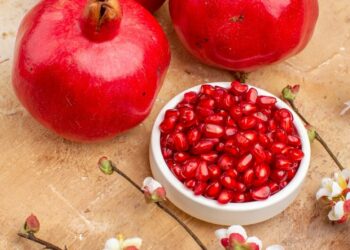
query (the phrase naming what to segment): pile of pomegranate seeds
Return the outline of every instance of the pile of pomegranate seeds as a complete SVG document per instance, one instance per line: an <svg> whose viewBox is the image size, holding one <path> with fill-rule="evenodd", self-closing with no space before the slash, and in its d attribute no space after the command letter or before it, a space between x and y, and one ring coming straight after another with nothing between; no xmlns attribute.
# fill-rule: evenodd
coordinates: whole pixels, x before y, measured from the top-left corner
<svg viewBox="0 0 350 250"><path fill-rule="evenodd" d="M215 199L222 204L233 202L245 202L257 200L264 200L284 188L294 177L304 155L301 149L301 141L293 123L293 117L289 110L276 108L276 98L268 96L259 96L257 90L239 82L233 82L228 90L218 86L202 85L199 93L193 92L186 93L182 101L173 109L167 110L163 121L159 126L161 133L161 150L168 166L175 176L197 195L203 195L208 198Z"/></svg>

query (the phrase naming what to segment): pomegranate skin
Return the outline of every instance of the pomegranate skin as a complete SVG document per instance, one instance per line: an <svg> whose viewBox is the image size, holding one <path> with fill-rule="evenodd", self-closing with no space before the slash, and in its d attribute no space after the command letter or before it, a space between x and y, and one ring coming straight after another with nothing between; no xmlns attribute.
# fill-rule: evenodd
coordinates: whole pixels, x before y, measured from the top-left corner
<svg viewBox="0 0 350 250"><path fill-rule="evenodd" d="M119 0L123 15L119 26L110 23L101 28L101 33L95 41L82 31L84 10L89 1L85 0L60 1L56 0L43 0L26 15L20 26L16 42L12 80L15 91L19 99L27 110L42 124L65 138L76 141L96 141L110 138L137 125L147 117L158 93L163 81L170 62L170 50L166 36L157 22L151 14L134 1Z"/></svg>
<svg viewBox="0 0 350 250"><path fill-rule="evenodd" d="M303 50L311 38L318 18L318 0L212 0L208 1L188 0L169 0L171 18L178 36L188 51L202 62L214 66L230 70L241 71L251 71L264 66L284 60Z"/></svg>
<svg viewBox="0 0 350 250"><path fill-rule="evenodd" d="M157 10L164 4L165 0L135 0L138 2L147 9L151 12L155 12Z"/></svg>

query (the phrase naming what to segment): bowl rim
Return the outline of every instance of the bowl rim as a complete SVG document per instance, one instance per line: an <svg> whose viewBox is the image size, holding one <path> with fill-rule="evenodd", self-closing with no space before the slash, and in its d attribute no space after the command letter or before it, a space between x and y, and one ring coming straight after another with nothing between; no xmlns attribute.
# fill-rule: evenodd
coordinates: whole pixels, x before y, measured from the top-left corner
<svg viewBox="0 0 350 250"><path fill-rule="evenodd" d="M174 108L179 101L182 100L183 96L186 92L193 91L198 92L202 85L209 85L218 86L226 88L230 87L231 82L209 82L211 83L200 84L182 91L165 104L157 116L152 129L151 138L151 145L154 161L157 166L156 166L173 188L187 198L200 205L216 209L222 211L250 211L264 208L272 206L282 201L295 192L302 184L307 174L310 163L311 151L310 144L306 128L297 114L284 102L282 100L271 93L258 87L248 84L249 88L253 87L257 90L259 95L272 96L276 98L277 100L276 106L280 108L286 108L292 113L294 118L293 122L300 136L302 143L302 150L304 153L304 157L299 166L297 173L288 185L276 194L272 195L267 199L262 201L254 201L242 203L236 203L220 204L215 200L210 199L203 196L198 196L194 195L193 191L186 188L181 181L178 180L168 167L161 153L160 138L160 133L159 126L163 119L166 110Z"/></svg>

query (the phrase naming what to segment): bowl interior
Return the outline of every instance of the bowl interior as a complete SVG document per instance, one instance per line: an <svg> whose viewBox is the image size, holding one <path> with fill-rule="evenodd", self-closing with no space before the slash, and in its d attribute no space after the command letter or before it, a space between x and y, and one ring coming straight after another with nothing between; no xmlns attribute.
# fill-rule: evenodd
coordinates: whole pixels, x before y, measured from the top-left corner
<svg viewBox="0 0 350 250"><path fill-rule="evenodd" d="M304 153L304 157L300 163L299 168L294 178L290 181L288 185L277 193L271 196L267 199L263 201L254 201L242 203L229 203L224 205L218 204L216 200L212 200L202 196L195 196L192 191L186 188L183 183L176 178L167 165L161 153L160 140L160 133L159 126L163 119L166 110L173 108L182 100L184 94L189 91L199 92L201 85L197 85L182 92L169 101L160 112L157 117L152 130L151 144L154 154L156 163L162 173L173 187L178 190L181 194L191 199L195 202L203 205L215 208L219 210L240 211L247 211L270 206L277 203L287 196L291 195L294 190L300 187L307 173L310 161L310 144L307 133L303 123L294 111L285 103L280 99L272 94L262 89L255 87L253 88L257 89L259 95L272 96L276 98L277 100L276 106L280 108L287 108L293 115L294 119L294 123L302 142L302 150ZM226 88L230 87L231 82L214 82L212 83L206 83L214 86L218 86ZM248 85L250 87L254 86Z"/></svg>

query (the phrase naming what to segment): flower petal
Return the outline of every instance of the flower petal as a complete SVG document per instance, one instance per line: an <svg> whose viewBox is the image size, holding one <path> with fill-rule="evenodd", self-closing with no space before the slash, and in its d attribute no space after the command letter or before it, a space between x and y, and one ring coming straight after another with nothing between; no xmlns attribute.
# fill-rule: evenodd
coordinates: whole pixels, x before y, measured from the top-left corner
<svg viewBox="0 0 350 250"><path fill-rule="evenodd" d="M324 188L320 188L316 194L316 199L318 200L323 197L328 197L332 194L331 193L328 189Z"/></svg>
<svg viewBox="0 0 350 250"><path fill-rule="evenodd" d="M272 245L268 247L267 246L266 250L285 250L285 248L283 246L279 245Z"/></svg>
<svg viewBox="0 0 350 250"><path fill-rule="evenodd" d="M332 188L332 192L331 197L335 197L339 196L342 192L343 190L339 185L338 183L334 182L333 181Z"/></svg>
<svg viewBox="0 0 350 250"><path fill-rule="evenodd" d="M342 171L341 173L336 173L334 174L334 178L337 183L341 188L341 189L345 189L347 188L347 184L346 180L347 178L343 175Z"/></svg>
<svg viewBox="0 0 350 250"><path fill-rule="evenodd" d="M143 190L148 189L150 193L153 193L157 188L162 187L160 183L155 180L151 177L146 177L143 182L142 190L143 188Z"/></svg>
<svg viewBox="0 0 350 250"><path fill-rule="evenodd" d="M345 107L340 113L341 116L346 114L347 111L350 110L350 101L348 101L343 104L347 105Z"/></svg>
<svg viewBox="0 0 350 250"><path fill-rule="evenodd" d="M123 248L125 248L133 246L137 248L137 249L141 249L140 248L142 244L142 239L137 237L132 237L134 238L129 238L124 241L123 244Z"/></svg>
<svg viewBox="0 0 350 250"><path fill-rule="evenodd" d="M328 178L323 178L321 182L322 187L326 188L330 190L331 190L332 185L333 181L331 178L327 177Z"/></svg>
<svg viewBox="0 0 350 250"><path fill-rule="evenodd" d="M105 244L104 250L121 250L121 248L119 240L115 238L110 238L112 239L107 240Z"/></svg>
<svg viewBox="0 0 350 250"><path fill-rule="evenodd" d="M262 248L262 241L258 238L254 236L250 237L248 237L246 241L248 243L255 243L259 248L259 250L263 249Z"/></svg>
<svg viewBox="0 0 350 250"><path fill-rule="evenodd" d="M228 234L227 236L227 229L222 229L224 228L220 229L219 229L215 231L215 236L220 240L224 238L227 238Z"/></svg>
<svg viewBox="0 0 350 250"><path fill-rule="evenodd" d="M346 196L346 200L350 200L350 192L348 192Z"/></svg>
<svg viewBox="0 0 350 250"><path fill-rule="evenodd" d="M335 206L333 206L331 211L329 212L328 217L331 221L337 221L342 219L344 215L344 202L342 201L338 201Z"/></svg>
<svg viewBox="0 0 350 250"><path fill-rule="evenodd" d="M245 230L242 226L238 225L233 225L228 228L226 234L227 232L227 236L228 236L233 233L239 234L245 239L247 239L247 234Z"/></svg>
<svg viewBox="0 0 350 250"><path fill-rule="evenodd" d="M350 177L350 169L343 169L345 170L341 170L343 171L341 172L343 176L345 179L349 179Z"/></svg>

